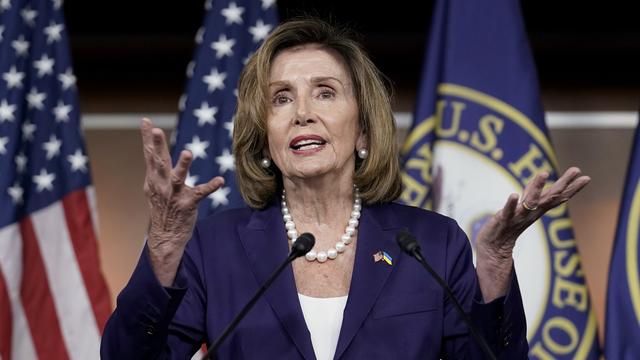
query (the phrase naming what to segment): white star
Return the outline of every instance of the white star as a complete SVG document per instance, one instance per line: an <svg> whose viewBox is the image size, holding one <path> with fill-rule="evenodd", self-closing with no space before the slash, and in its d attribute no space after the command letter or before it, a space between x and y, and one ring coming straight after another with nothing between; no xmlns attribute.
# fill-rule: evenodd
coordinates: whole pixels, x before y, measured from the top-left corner
<svg viewBox="0 0 640 360"><path fill-rule="evenodd" d="M195 63L194 61L190 61L187 66L186 69L186 74L188 78L191 78L193 76L195 67Z"/></svg>
<svg viewBox="0 0 640 360"><path fill-rule="evenodd" d="M202 102L201 107L194 110L194 114L198 119L198 126L204 126L204 124L215 124L216 121L215 116L218 110L217 107L209 107L209 104L206 102Z"/></svg>
<svg viewBox="0 0 640 360"><path fill-rule="evenodd" d="M214 0L206 0L204 6L205 10L210 10L212 7L212 1Z"/></svg>
<svg viewBox="0 0 640 360"><path fill-rule="evenodd" d="M25 171L27 162L27 158L22 151L15 157L16 168L18 173L21 173Z"/></svg>
<svg viewBox="0 0 640 360"><path fill-rule="evenodd" d="M223 126L229 133L229 137L231 140L233 136L234 124L233 118L231 121L227 122L224 123Z"/></svg>
<svg viewBox="0 0 640 360"><path fill-rule="evenodd" d="M200 27L197 31L195 37L195 42L198 44L202 43L204 36L206 30L205 27Z"/></svg>
<svg viewBox="0 0 640 360"><path fill-rule="evenodd" d="M230 25L235 23L238 24L242 24L242 15L245 10L243 7L238 7L235 2L231 2L228 7L222 10L221 13L225 18L227 20L225 21L226 25Z"/></svg>
<svg viewBox="0 0 640 360"><path fill-rule="evenodd" d="M9 138L7 137L0 137L0 154L6 154L7 152L6 145L8 144L9 140Z"/></svg>
<svg viewBox="0 0 640 360"><path fill-rule="evenodd" d="M227 187L223 187L218 189L214 192L209 195L208 198L212 200L212 207L217 207L221 205L227 205L229 202L227 197L231 191L231 189Z"/></svg>
<svg viewBox="0 0 640 360"><path fill-rule="evenodd" d="M51 21L49 26L44 28L44 32L47 36L47 43L49 44L61 40L61 31L63 30L64 26L63 24L57 24L53 21Z"/></svg>
<svg viewBox="0 0 640 360"><path fill-rule="evenodd" d="M16 105L11 104L11 105L7 103L6 99L3 99L0 103L0 123L4 122L5 121L13 121L14 119L14 115L13 113L16 109Z"/></svg>
<svg viewBox="0 0 640 360"><path fill-rule="evenodd" d="M198 158L203 158L203 159L207 158L206 150L210 145L209 141L201 142L198 136L194 136L191 143L187 143L185 146L186 149L192 152L193 158L195 160Z"/></svg>
<svg viewBox="0 0 640 360"><path fill-rule="evenodd" d="M56 176L55 173L47 173L45 169L42 167L40 174L33 176L33 182L36 183L38 192L41 192L46 189L50 191L53 190L53 182Z"/></svg>
<svg viewBox="0 0 640 360"><path fill-rule="evenodd" d="M180 111L184 111L186 104L187 98L187 94L185 93L183 93L179 99L178 103L178 107Z"/></svg>
<svg viewBox="0 0 640 360"><path fill-rule="evenodd" d="M262 20L257 20L256 25L249 28L249 32L252 34L254 42L258 42L265 39L271 30L273 26L269 24L265 24Z"/></svg>
<svg viewBox="0 0 640 360"><path fill-rule="evenodd" d="M30 44L29 42L24 40L24 36L20 34L20 37L16 40L12 41L12 47L13 47L15 51L17 56L26 56L28 53L29 48Z"/></svg>
<svg viewBox="0 0 640 360"><path fill-rule="evenodd" d="M218 163L219 167L219 171L222 175L223 174L228 170L233 171L235 170L235 163L233 155L232 155L228 149L224 149L221 155L216 157L216 162Z"/></svg>
<svg viewBox="0 0 640 360"><path fill-rule="evenodd" d="M3 79L7 82L7 87L8 89L15 88L22 88L22 81L26 75L22 72L17 72L16 68L15 66L11 66L10 70L2 75Z"/></svg>
<svg viewBox="0 0 640 360"><path fill-rule="evenodd" d="M56 10L61 8L63 1L64 0L53 0L54 8L55 10L56 8Z"/></svg>
<svg viewBox="0 0 640 360"><path fill-rule="evenodd" d="M22 187L20 187L20 184L16 182L13 186L8 188L8 193L10 197L11 197L14 204L22 204L23 202L23 194L24 192Z"/></svg>
<svg viewBox="0 0 640 360"><path fill-rule="evenodd" d="M262 9L265 10L269 8L274 4L276 0L261 0L262 4Z"/></svg>
<svg viewBox="0 0 640 360"><path fill-rule="evenodd" d="M48 75L53 73L53 67L55 63L55 61L53 58L49 58L45 53L41 58L42 59L34 61L34 66L38 71L38 72L37 76L41 78L45 75Z"/></svg>
<svg viewBox="0 0 640 360"><path fill-rule="evenodd" d="M208 92L212 92L218 89L224 89L225 85L224 86L224 81L226 78L226 73L219 73L216 67L211 70L210 74L203 77L203 81L208 85Z"/></svg>
<svg viewBox="0 0 640 360"><path fill-rule="evenodd" d="M82 149L77 149L75 153L67 156L67 160L70 162L71 166L71 170L74 172L79 170L80 171L85 172L87 171L87 167L88 157L83 154L81 150Z"/></svg>
<svg viewBox="0 0 640 360"><path fill-rule="evenodd" d="M42 147L46 152L46 156L47 160L51 160L55 156L59 155L62 142L58 139L57 139L55 135L51 135L49 141L44 143L43 143Z"/></svg>
<svg viewBox="0 0 640 360"><path fill-rule="evenodd" d="M217 42L211 42L211 48L216 51L216 58L220 59L225 56L231 56L233 53L232 48L236 42L234 39L227 39L226 34L221 34Z"/></svg>
<svg viewBox="0 0 640 360"><path fill-rule="evenodd" d="M11 0L0 0L0 13L1 13L6 10L9 10L11 7Z"/></svg>
<svg viewBox="0 0 640 360"><path fill-rule="evenodd" d="M28 141L33 140L33 134L36 130L36 125L29 122L31 121L27 120L22 124L22 136L24 141Z"/></svg>
<svg viewBox="0 0 640 360"><path fill-rule="evenodd" d="M21 15L23 19L26 24L32 27L35 26L35 18L37 17L38 13L37 11L32 9L29 6L21 10Z"/></svg>
<svg viewBox="0 0 640 360"><path fill-rule="evenodd" d="M3 40L3 35L5 28L4 26L0 26L0 42L4 41Z"/></svg>
<svg viewBox="0 0 640 360"><path fill-rule="evenodd" d="M35 108L39 110L43 110L44 106L43 102L46 97L46 93L42 92L43 93L39 93L36 88L32 88L28 94L27 95L28 108Z"/></svg>
<svg viewBox="0 0 640 360"><path fill-rule="evenodd" d="M58 74L58 80L61 82L63 90L67 90L73 87L76 83L76 78L71 68L69 68L64 72L66 73L62 73Z"/></svg>
<svg viewBox="0 0 640 360"><path fill-rule="evenodd" d="M52 111L54 115L57 122L67 122L69 119L69 114L72 110L72 106L68 104L64 104L62 100L59 100L57 106L52 109Z"/></svg>
<svg viewBox="0 0 640 360"><path fill-rule="evenodd" d="M185 185L189 186L190 187L195 187L196 184L199 178L197 175L191 175L191 173L189 172L185 180Z"/></svg>

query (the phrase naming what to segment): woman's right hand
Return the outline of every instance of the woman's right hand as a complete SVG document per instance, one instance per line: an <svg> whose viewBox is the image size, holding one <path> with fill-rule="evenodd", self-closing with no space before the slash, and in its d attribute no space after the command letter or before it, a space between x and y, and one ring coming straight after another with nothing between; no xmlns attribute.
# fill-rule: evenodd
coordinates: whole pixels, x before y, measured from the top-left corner
<svg viewBox="0 0 640 360"><path fill-rule="evenodd" d="M142 136L144 156L146 165L146 173L144 187L149 209L150 223L148 232L147 245L153 270L160 283L167 287L172 285L186 245L192 234L193 228L197 218L197 207L200 200L224 185L224 180L221 176L213 178L208 182L191 188L184 183L193 158L191 151L183 150L175 167L171 167L171 158L169 153L165 136L162 130L153 126L152 121L144 117L140 127Z"/></svg>

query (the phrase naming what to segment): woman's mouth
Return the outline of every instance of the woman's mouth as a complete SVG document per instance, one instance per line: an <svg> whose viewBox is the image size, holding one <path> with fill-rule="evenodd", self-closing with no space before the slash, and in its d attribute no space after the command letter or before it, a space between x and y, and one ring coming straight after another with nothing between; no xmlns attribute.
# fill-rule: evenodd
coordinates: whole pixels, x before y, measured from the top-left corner
<svg viewBox="0 0 640 360"><path fill-rule="evenodd" d="M299 136L295 138L290 142L289 146L295 154L310 154L319 151L323 148L326 143L326 141L319 136L313 135L306 135L304 136Z"/></svg>

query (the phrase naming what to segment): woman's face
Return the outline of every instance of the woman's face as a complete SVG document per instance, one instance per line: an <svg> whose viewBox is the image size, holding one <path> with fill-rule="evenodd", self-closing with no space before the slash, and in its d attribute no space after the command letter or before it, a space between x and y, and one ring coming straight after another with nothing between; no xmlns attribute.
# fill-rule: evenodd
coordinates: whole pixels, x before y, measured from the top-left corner
<svg viewBox="0 0 640 360"><path fill-rule="evenodd" d="M270 72L269 85L269 108L267 120L268 153L285 177L289 179L311 178L324 175L342 175L346 172L353 173L355 166L354 150L366 146L365 139L360 127L358 117L358 109L350 74L339 55L314 44L283 50L274 58Z"/></svg>

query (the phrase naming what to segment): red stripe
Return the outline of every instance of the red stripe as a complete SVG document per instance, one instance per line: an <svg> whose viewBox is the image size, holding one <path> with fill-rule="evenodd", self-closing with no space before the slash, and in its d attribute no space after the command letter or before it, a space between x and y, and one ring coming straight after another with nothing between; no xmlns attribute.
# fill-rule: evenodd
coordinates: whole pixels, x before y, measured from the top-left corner
<svg viewBox="0 0 640 360"><path fill-rule="evenodd" d="M75 253L84 282L100 332L101 334L105 324L111 312L110 296L106 282L101 272L100 261L98 254L97 242L92 220L91 212L85 190L79 190L65 196L62 200L67 225Z"/></svg>
<svg viewBox="0 0 640 360"><path fill-rule="evenodd" d="M22 303L38 357L42 359L50 359L61 360L69 358L63 337L46 275L46 271L31 219L27 216L20 223L23 245L23 267L24 271L21 283L21 293Z"/></svg>
<svg viewBox="0 0 640 360"><path fill-rule="evenodd" d="M1 270L0 271L0 357L7 360L11 359L12 322L11 303L6 282Z"/></svg>

